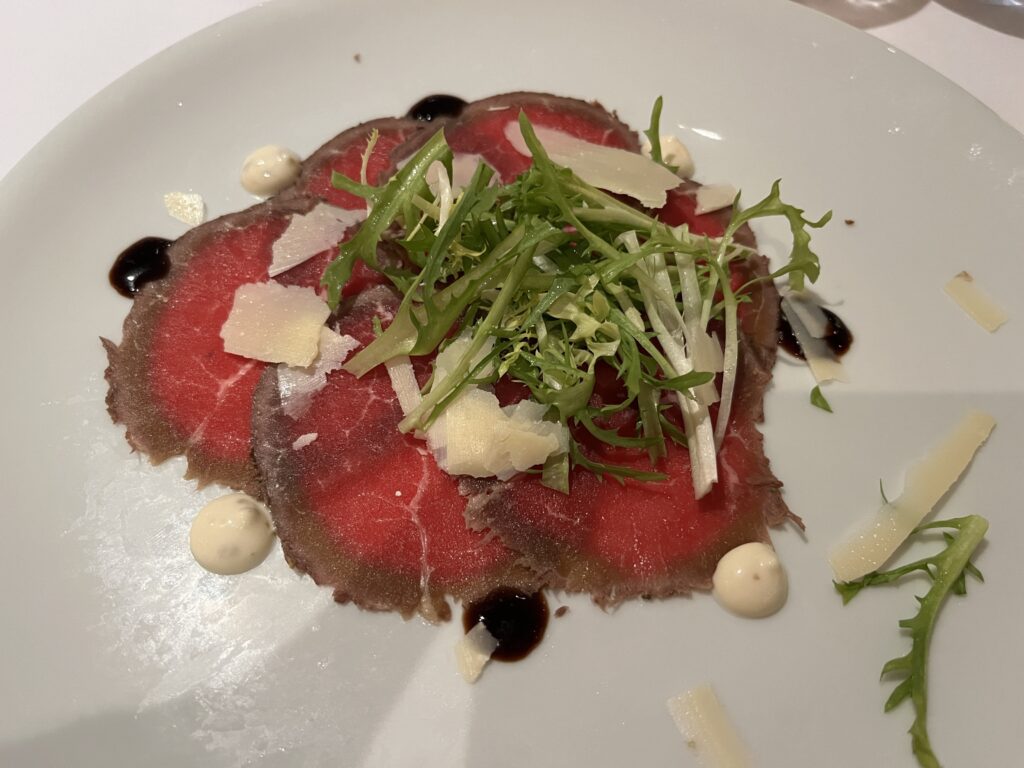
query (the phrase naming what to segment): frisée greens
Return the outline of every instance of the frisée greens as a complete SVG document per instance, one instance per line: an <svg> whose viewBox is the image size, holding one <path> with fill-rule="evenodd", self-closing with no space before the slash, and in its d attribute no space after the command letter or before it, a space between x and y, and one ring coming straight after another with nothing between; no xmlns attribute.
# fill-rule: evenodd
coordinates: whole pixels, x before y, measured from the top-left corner
<svg viewBox="0 0 1024 768"><path fill-rule="evenodd" d="M931 579L932 585L924 596L917 598L920 608L915 616L900 621L898 626L908 631L911 639L911 649L906 655L890 660L883 667L881 675L902 678L885 703L885 711L890 711L909 697L916 715L910 730L914 755L923 768L939 768L940 764L932 748L927 728L927 670L929 650L938 613L948 594L965 595L967 573L982 582L983 576L970 559L983 540L988 529L988 520L976 514L966 517L934 522L919 526L914 534L942 528L946 548L936 554L887 571L876 571L852 582L835 582L835 587L846 604L867 587L893 583L912 573L923 572Z"/></svg>
<svg viewBox="0 0 1024 768"><path fill-rule="evenodd" d="M603 463L588 457L572 438L566 451L549 458L543 469L543 482L566 493L572 465L619 479L662 480L656 466L669 440L689 448L696 498L706 495L717 478L716 450L727 428L739 352L737 311L755 280L732 290L730 265L753 255L753 250L735 241L736 232L748 221L767 216L784 216L794 235L789 259L766 280L786 276L794 290L818 277L820 262L810 247L810 230L825 225L831 214L813 222L780 198L778 181L765 199L742 211L736 208L722 238L711 238L662 223L657 218L583 181L577 174L552 162L524 113L518 123L533 160L532 167L510 183L495 183L493 169L481 162L464 190L452 188L452 152L439 131L385 184L376 187L335 173L333 185L367 199L369 215L357 234L345 244L322 278L334 307L357 259L387 275L404 297L392 323L344 366L357 377L398 357L434 354L456 337L471 340L447 376L428 382L419 401L399 424L402 432L426 431L467 387L489 386L504 376L529 388L533 399L547 407L546 418L585 431L603 443L648 450L651 470ZM592 403L597 365L609 365L627 393L621 403ZM376 249L384 238L401 245L407 265L397 268L380 263ZM635 425L610 430L607 419L628 409L637 415ZM657 133L658 100L650 129ZM708 407L719 401L716 424Z"/></svg>

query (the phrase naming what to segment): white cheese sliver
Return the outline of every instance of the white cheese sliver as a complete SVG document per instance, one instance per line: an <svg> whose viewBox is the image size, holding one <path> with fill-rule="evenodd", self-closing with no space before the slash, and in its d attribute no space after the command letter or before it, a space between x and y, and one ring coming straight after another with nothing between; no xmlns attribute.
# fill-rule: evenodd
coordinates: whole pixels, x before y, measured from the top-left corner
<svg viewBox="0 0 1024 768"><path fill-rule="evenodd" d="M294 419L302 415L309 406L314 394L325 386L328 374L338 370L349 356L360 344L356 339L348 335L342 336L326 327L321 327L319 350L316 360L307 368L293 368L283 365L278 367L278 385L282 407L285 414Z"/></svg>
<svg viewBox="0 0 1024 768"><path fill-rule="evenodd" d="M829 333L829 320L819 304L805 295L795 292L785 291L784 296L788 299L791 308L795 311L801 322L813 338L822 339Z"/></svg>
<svg viewBox="0 0 1024 768"><path fill-rule="evenodd" d="M483 622L479 622L459 640L455 647L456 662L459 673L467 683L474 683L480 676L483 670L497 646L499 642L490 634Z"/></svg>
<svg viewBox="0 0 1024 768"><path fill-rule="evenodd" d="M950 434L908 470L903 491L899 498L857 523L830 552L829 561L838 581L848 581L859 578L881 567L907 537L924 519L970 464L976 452L988 437L995 425L995 420L987 413L972 410L968 412Z"/></svg>
<svg viewBox="0 0 1024 768"><path fill-rule="evenodd" d="M337 245L342 239L346 231L364 219L366 214L365 209L351 210L343 209L320 202L309 213L293 215L286 229L272 246L272 261L268 271L269 277L274 277Z"/></svg>
<svg viewBox="0 0 1024 768"><path fill-rule="evenodd" d="M1009 319L1006 312L978 287L970 273L963 271L958 274L944 286L945 292L973 319L983 328L991 333L996 330Z"/></svg>
<svg viewBox="0 0 1024 768"><path fill-rule="evenodd" d="M819 338L815 338L805 326L789 298L783 298L781 304L783 312L790 324L803 352L807 363L817 383L821 384L831 381L847 381L845 371L842 364L835 356L829 348L826 342Z"/></svg>
<svg viewBox="0 0 1024 768"><path fill-rule="evenodd" d="M226 352L261 361L304 367L310 365L318 354L321 329L330 313L327 304L309 287L285 286L275 282L242 284L236 291L231 311L220 332Z"/></svg>
<svg viewBox="0 0 1024 768"><path fill-rule="evenodd" d="M640 154L621 149L592 144L560 131L534 126L536 136L553 162L569 168L586 182L601 189L630 196L648 208L660 208L666 204L668 190L679 186L679 178L665 167ZM530 152L522 136L518 122L510 121L505 128L505 137L519 153L528 156Z"/></svg>
<svg viewBox="0 0 1024 768"><path fill-rule="evenodd" d="M293 450L300 450L306 447L315 441L319 433L313 432L301 435L294 441L291 446Z"/></svg>
<svg viewBox="0 0 1024 768"><path fill-rule="evenodd" d="M452 175L450 181L450 185L453 197L458 197L461 192L470 182L479 164L485 161L482 155L467 153L455 153L452 159ZM426 184L436 198L439 194L441 187L440 171L437 165L443 170L443 165L438 161L428 168L425 176ZM492 178L492 183L500 179L496 173ZM404 165L404 161L399 166Z"/></svg>
<svg viewBox="0 0 1024 768"><path fill-rule="evenodd" d="M660 135L660 144L663 161L668 165L676 167L676 174L683 178L691 178L695 171L695 165L687 147L679 138L673 135ZM646 157L651 157L651 145L649 141L645 140L641 153Z"/></svg>
<svg viewBox="0 0 1024 768"><path fill-rule="evenodd" d="M409 356L402 355L388 360L385 364L392 386L400 405L403 415L407 415L421 403L422 397Z"/></svg>
<svg viewBox="0 0 1024 768"><path fill-rule="evenodd" d="M171 192L164 195L162 200L169 215L178 220L191 226L197 226L205 220L206 211L204 199L201 195L194 193Z"/></svg>
<svg viewBox="0 0 1024 768"><path fill-rule="evenodd" d="M689 746L695 750L699 763L706 768L749 768L752 764L752 758L730 718L711 687L707 685L702 685L667 701L667 707L677 727L686 739Z"/></svg>
<svg viewBox="0 0 1024 768"><path fill-rule="evenodd" d="M710 184L699 187L696 193L696 203L695 214L700 215L723 209L732 205L737 195L737 190L733 186L726 184Z"/></svg>
<svg viewBox="0 0 1024 768"><path fill-rule="evenodd" d="M547 409L538 403L524 402L502 408L495 394L470 386L444 412L446 435L444 468L448 473L482 477L495 476L504 481L516 473L544 463L549 456L568 449L568 437L562 424L544 421L540 418Z"/></svg>

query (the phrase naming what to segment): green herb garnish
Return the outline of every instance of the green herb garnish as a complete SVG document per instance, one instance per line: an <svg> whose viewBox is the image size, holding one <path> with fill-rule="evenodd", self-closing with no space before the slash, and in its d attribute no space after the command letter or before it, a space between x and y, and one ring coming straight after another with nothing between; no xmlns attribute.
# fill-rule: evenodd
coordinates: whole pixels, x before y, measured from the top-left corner
<svg viewBox="0 0 1024 768"><path fill-rule="evenodd" d="M918 597L919 609L915 616L900 621L899 626L910 633L912 648L906 655L890 660L883 667L881 675L902 678L885 703L885 712L890 711L906 699L910 699L916 713L910 730L913 752L919 764L925 768L940 768L940 764L931 746L927 726L927 673L929 649L939 611L948 593L963 595L967 592L966 579L967 573L982 582L984 577L971 562L971 557L984 538L988 528L988 521L979 515L929 523L918 527L914 533L935 529L950 529L956 533L942 532L947 547L939 553L891 570L873 572L856 581L834 584L845 605L866 587L893 583L910 573L925 572L933 583L924 597Z"/></svg>
<svg viewBox="0 0 1024 768"><path fill-rule="evenodd" d="M751 256L752 250L732 240L742 223L761 216L782 215L795 232L792 257L775 275L788 274L792 283L817 279L819 261L810 249L808 229L825 224L802 219L802 211L780 202L777 182L768 198L744 212L736 211L723 238L692 235L686 227L670 227L650 215L592 186L549 159L524 113L519 126L533 157L532 167L509 184L492 184L492 170L481 163L469 185L452 200L431 191L426 171L439 161L450 176L452 155L440 131L388 183L376 188L361 180L335 178L334 185L366 198L373 208L357 235L344 245L322 278L334 307L357 259L386 274L404 297L392 324L344 366L357 377L399 355L429 355L444 349L454 335L471 340L448 376L433 385L400 424L401 431L426 430L465 387L507 377L528 387L534 400L549 406L548 416L601 443L647 451L652 471L597 462L573 439L567 454L550 458L543 471L544 484L566 491L571 465L615 478L664 479L653 469L666 452L667 438L689 447L698 497L716 479L715 438L723 438L739 354L737 310L753 283L734 293L728 283L730 263ZM626 392L619 403L591 402L598 364L609 365ZM387 238L405 249L407 267L386 269L376 261L377 246ZM707 407L719 398L713 370L725 360L717 436ZM658 155L659 98L651 115L652 152ZM613 414L635 413L633 422L609 427ZM724 335L723 345L713 354L710 329Z"/></svg>
<svg viewBox="0 0 1024 768"><path fill-rule="evenodd" d="M810 393L810 403L814 406L827 412L832 413L833 411L830 404L821 391L820 386L815 386Z"/></svg>

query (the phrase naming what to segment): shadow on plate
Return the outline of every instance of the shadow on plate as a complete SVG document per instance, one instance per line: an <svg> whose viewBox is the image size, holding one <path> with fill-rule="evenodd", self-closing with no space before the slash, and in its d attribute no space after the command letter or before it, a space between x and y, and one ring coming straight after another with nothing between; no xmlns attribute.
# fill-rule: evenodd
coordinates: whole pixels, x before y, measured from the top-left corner
<svg viewBox="0 0 1024 768"><path fill-rule="evenodd" d="M800 3L861 29L869 29L897 22L913 15L926 6L930 0L795 0ZM961 16L1000 32L1017 37L1024 37L1024 0L934 0L940 5Z"/></svg>
<svg viewBox="0 0 1024 768"><path fill-rule="evenodd" d="M1024 38L1024 0L1005 0L1005 4L992 1L978 0L936 0L939 4L956 13L992 29L1019 38Z"/></svg>
<svg viewBox="0 0 1024 768"><path fill-rule="evenodd" d="M861 29L868 29L896 22L911 16L928 4L929 0L795 0L799 3L814 9Z"/></svg>

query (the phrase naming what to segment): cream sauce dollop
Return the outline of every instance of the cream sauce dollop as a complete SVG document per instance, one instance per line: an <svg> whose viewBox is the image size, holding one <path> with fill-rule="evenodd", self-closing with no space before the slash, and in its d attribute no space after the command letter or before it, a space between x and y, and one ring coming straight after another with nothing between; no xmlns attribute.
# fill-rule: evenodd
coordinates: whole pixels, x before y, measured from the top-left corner
<svg viewBox="0 0 1024 768"><path fill-rule="evenodd" d="M236 575L250 570L262 563L272 549L275 535L268 511L261 503L244 493L233 493L215 499L202 508L192 523L189 539L191 551L197 562L206 570L221 575Z"/></svg>
<svg viewBox="0 0 1024 768"><path fill-rule="evenodd" d="M240 178L243 188L251 194L262 197L268 197L276 194L292 184L298 178L301 168L301 159L293 152L277 145L266 145L252 152L244 161Z"/></svg>
<svg viewBox="0 0 1024 768"><path fill-rule="evenodd" d="M721 558L713 576L713 595L720 604L728 610L740 616L751 618L762 618L776 613L784 604L788 595L788 578L773 547L759 542L751 542L732 549Z"/></svg>

